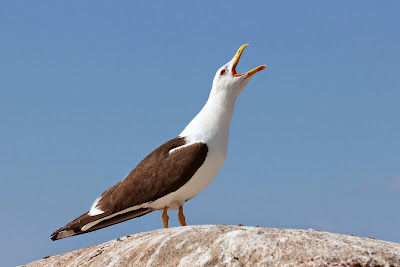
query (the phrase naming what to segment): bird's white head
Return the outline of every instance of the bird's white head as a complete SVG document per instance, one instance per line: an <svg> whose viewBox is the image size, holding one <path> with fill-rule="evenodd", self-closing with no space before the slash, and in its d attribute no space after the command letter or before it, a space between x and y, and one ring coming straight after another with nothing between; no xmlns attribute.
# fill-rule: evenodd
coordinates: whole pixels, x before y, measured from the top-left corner
<svg viewBox="0 0 400 267"><path fill-rule="evenodd" d="M221 93L224 97L234 97L235 100L243 90L253 75L258 72L266 68L268 65L262 65L255 68L247 72L240 74L236 73L236 68L238 64L242 54L245 48L249 44L243 44L238 50L232 60L227 63L218 70L213 81L213 85L212 89L211 94L220 95Z"/></svg>
<svg viewBox="0 0 400 267"><path fill-rule="evenodd" d="M229 128L233 113L236 100L254 74L266 68L266 65L262 65L245 73L239 74L235 71L243 52L247 44L240 47L231 61L230 61L218 70L214 79L212 89L206 104L196 117L191 121L180 135L182 137L186 137L189 143L200 141L210 144L214 144L208 149L212 149L219 146L220 162L223 162L226 156L229 134Z"/></svg>

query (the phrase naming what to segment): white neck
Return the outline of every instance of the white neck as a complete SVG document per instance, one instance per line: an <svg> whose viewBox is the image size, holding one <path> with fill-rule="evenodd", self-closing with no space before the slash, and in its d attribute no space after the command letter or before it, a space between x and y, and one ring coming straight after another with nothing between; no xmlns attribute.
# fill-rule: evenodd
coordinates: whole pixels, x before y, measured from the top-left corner
<svg viewBox="0 0 400 267"><path fill-rule="evenodd" d="M231 123L235 103L238 95L234 94L228 94L224 91L212 90L208 100L205 105L195 118L187 125L180 135L182 137L186 137L189 143L202 141L213 147L217 147L226 154L228 146L229 133L230 121Z"/></svg>

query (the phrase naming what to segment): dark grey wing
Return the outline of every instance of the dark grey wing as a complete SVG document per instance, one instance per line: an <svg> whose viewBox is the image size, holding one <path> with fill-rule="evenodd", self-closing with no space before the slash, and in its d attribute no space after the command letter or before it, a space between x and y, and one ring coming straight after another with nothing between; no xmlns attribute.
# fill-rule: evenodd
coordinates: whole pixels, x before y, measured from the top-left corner
<svg viewBox="0 0 400 267"><path fill-rule="evenodd" d="M180 136L167 142L155 150L139 163L137 166L126 178L104 192L100 197L97 208L105 212L109 212L114 213L136 205L154 201L168 194L177 190L190 180L193 175L204 162L208 152L208 148L206 144L198 142L186 146L186 140ZM179 147L172 153L168 153L173 149Z"/></svg>
<svg viewBox="0 0 400 267"><path fill-rule="evenodd" d="M105 213L91 216L86 213L56 231L52 235L52 240L56 240L70 236L82 234L93 231L146 214L153 210L146 208L142 208L124 213L120 214L114 214L130 207L157 200L164 196L177 190L190 180L193 175L204 162L208 152L208 148L206 144L199 142L187 145L184 138L178 137L167 142L156 149L138 164L137 166L126 178L107 190L102 194L96 207ZM96 221L100 221L85 231L82 231L82 227ZM170 153L169 152L178 147L174 152Z"/></svg>

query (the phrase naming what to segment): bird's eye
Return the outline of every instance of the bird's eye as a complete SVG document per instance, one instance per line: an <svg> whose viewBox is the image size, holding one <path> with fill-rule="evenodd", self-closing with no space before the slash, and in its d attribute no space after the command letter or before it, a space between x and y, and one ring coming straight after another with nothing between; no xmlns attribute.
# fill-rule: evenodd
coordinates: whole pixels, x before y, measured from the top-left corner
<svg viewBox="0 0 400 267"><path fill-rule="evenodd" d="M224 69L222 70L221 70L220 74L221 76L226 74L226 70Z"/></svg>

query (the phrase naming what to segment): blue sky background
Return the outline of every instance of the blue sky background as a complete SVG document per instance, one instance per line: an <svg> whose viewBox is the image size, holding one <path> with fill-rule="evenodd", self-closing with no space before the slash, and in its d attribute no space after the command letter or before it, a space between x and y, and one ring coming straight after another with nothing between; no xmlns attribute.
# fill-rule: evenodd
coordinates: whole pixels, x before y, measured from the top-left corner
<svg viewBox="0 0 400 267"><path fill-rule="evenodd" d="M106 189L120 180L153 149L177 135L202 107L207 99L216 70L231 59L241 44L250 43L237 69L240 73L265 63L268 68L255 76L238 99L231 127L230 144L227 161L210 187L184 205L188 224L240 224L282 228L313 229L400 242L400 119L400 32L399 1L251 1L174 1L153 2L125 1L71 1L64 3L49 1L4 1L0 7L0 195L2 205L0 250L1 266L11 266L105 242L117 237L162 228L161 212L155 212L140 218L85 235L52 242L49 237L52 232L88 210L95 199ZM170 212L172 226L179 225L176 212Z"/></svg>

